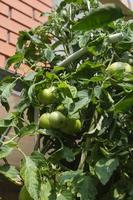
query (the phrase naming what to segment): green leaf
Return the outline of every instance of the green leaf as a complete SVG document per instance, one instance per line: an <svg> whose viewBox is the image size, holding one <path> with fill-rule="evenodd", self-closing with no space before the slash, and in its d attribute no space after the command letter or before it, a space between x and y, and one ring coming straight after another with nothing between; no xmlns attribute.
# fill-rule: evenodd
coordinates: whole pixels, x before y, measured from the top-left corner
<svg viewBox="0 0 133 200"><path fill-rule="evenodd" d="M118 102L114 105L114 108L115 112L119 113L120 112L125 112L129 110L133 105L133 96L128 96L130 97L124 97Z"/></svg>
<svg viewBox="0 0 133 200"><path fill-rule="evenodd" d="M24 77L25 82L26 81L32 81L35 77L36 74L38 74L34 71L30 72Z"/></svg>
<svg viewBox="0 0 133 200"><path fill-rule="evenodd" d="M28 91L28 96L31 103L36 103L35 100L35 91L36 87L41 86L45 83L45 80L43 80L39 82L31 85Z"/></svg>
<svg viewBox="0 0 133 200"><path fill-rule="evenodd" d="M3 144L0 148L0 159L4 158L9 155L16 146L16 143L12 142L9 143L5 144Z"/></svg>
<svg viewBox="0 0 133 200"><path fill-rule="evenodd" d="M14 125L13 120L13 118L12 117L8 117L10 118L0 119L0 127L9 127Z"/></svg>
<svg viewBox="0 0 133 200"><path fill-rule="evenodd" d="M70 3L75 3L82 4L83 2L83 0L65 0L65 2Z"/></svg>
<svg viewBox="0 0 133 200"><path fill-rule="evenodd" d="M66 69L64 67L54 66L53 70L56 74L56 72L64 71Z"/></svg>
<svg viewBox="0 0 133 200"><path fill-rule="evenodd" d="M59 193L57 193L57 199L55 200L73 200L73 196L71 192L72 191L63 191Z"/></svg>
<svg viewBox="0 0 133 200"><path fill-rule="evenodd" d="M94 89L94 93L95 97L97 97L99 99L102 92L102 90L100 86L96 86Z"/></svg>
<svg viewBox="0 0 133 200"><path fill-rule="evenodd" d="M74 190L72 191L76 192L77 197L80 197L81 200L95 200L95 197L97 193L96 186L94 180L89 176L84 174L82 170L73 171L69 170L71 171L62 172L57 178L58 182L61 186L66 184L70 186L71 187L71 191Z"/></svg>
<svg viewBox="0 0 133 200"><path fill-rule="evenodd" d="M18 133L20 137L22 137L28 135L35 135L37 128L35 124L30 124L26 126L21 128L19 132Z"/></svg>
<svg viewBox="0 0 133 200"><path fill-rule="evenodd" d="M30 196L25 186L23 186L19 194L19 200L33 200Z"/></svg>
<svg viewBox="0 0 133 200"><path fill-rule="evenodd" d="M76 185L78 191L78 195L76 196L80 197L80 200L94 200L96 199L97 191L96 186L94 180L89 176L85 176L85 175L82 177L81 178L77 183L77 187Z"/></svg>
<svg viewBox="0 0 133 200"><path fill-rule="evenodd" d="M68 87L71 93L72 98L76 98L77 96L77 91L76 87L69 85L68 86Z"/></svg>
<svg viewBox="0 0 133 200"><path fill-rule="evenodd" d="M7 97L8 98L10 96L13 89L16 83L15 82L15 81L11 83L6 83L3 88L3 90L0 97L1 99L1 104L5 107L8 112L10 108L10 107L8 103Z"/></svg>
<svg viewBox="0 0 133 200"><path fill-rule="evenodd" d="M20 52L16 52L18 53L14 53L16 54L7 59L6 66L5 65L6 70L13 64L22 62L24 57L24 55Z"/></svg>
<svg viewBox="0 0 133 200"><path fill-rule="evenodd" d="M43 154L37 151L34 151L31 155L32 162L33 160L35 164L36 162L37 167L39 168L43 166L44 167L46 167L44 168L49 170L48 164L46 160L47 159L45 159Z"/></svg>
<svg viewBox="0 0 133 200"><path fill-rule="evenodd" d="M73 152L70 148L64 146L58 150L51 155L49 159L53 162L54 160L54 162L58 162L59 160L64 159L69 162L72 162L75 158L75 156Z"/></svg>
<svg viewBox="0 0 133 200"><path fill-rule="evenodd" d="M71 182L71 183L75 180L77 180L80 176L84 175L83 174L82 170L80 170L74 171L70 170L68 171L67 171L60 173L58 177L57 178L58 183L61 185L63 185L69 182Z"/></svg>
<svg viewBox="0 0 133 200"><path fill-rule="evenodd" d="M51 193L51 186L49 181L47 180L46 179L44 183L44 180L41 184L40 198L40 200L49 200L49 197Z"/></svg>
<svg viewBox="0 0 133 200"><path fill-rule="evenodd" d="M74 72L74 77L79 78L88 78L92 75L93 75L96 70L97 73L98 68L104 67L103 66L103 64L96 62L96 63L88 61L86 61L83 63L77 68L75 74Z"/></svg>
<svg viewBox="0 0 133 200"><path fill-rule="evenodd" d="M66 96L62 103L64 106L64 108L68 109L69 111L73 102L72 98L70 98L67 96Z"/></svg>
<svg viewBox="0 0 133 200"><path fill-rule="evenodd" d="M48 62L52 62L55 57L55 56L54 52L50 49L45 49L44 53L46 58L48 61Z"/></svg>
<svg viewBox="0 0 133 200"><path fill-rule="evenodd" d="M25 186L26 186L26 188L30 195L34 200L38 200L39 198L40 185L40 181L38 169L35 162L29 157L27 156L22 164L22 166L20 172L22 178L23 178Z"/></svg>
<svg viewBox="0 0 133 200"><path fill-rule="evenodd" d="M113 4L106 4L90 12L88 16L86 16L81 19L74 25L73 30L87 31L93 29L99 28L106 25L111 22L119 18L123 17L123 14L121 9L117 7Z"/></svg>
<svg viewBox="0 0 133 200"><path fill-rule="evenodd" d="M85 107L90 103L91 99L88 94L88 91L87 90L83 90L78 92L79 101L75 102L73 110L70 111L69 114L71 116L80 110L84 107Z"/></svg>
<svg viewBox="0 0 133 200"><path fill-rule="evenodd" d="M11 181L17 184L21 184L21 179L19 173L14 166L4 165L2 166L0 166L0 174L2 174L3 175Z"/></svg>
<svg viewBox="0 0 133 200"><path fill-rule="evenodd" d="M95 166L95 170L96 174L98 177L101 183L104 185L109 181L113 173L117 168L119 165L119 160L116 158L112 159L102 159L97 162Z"/></svg>

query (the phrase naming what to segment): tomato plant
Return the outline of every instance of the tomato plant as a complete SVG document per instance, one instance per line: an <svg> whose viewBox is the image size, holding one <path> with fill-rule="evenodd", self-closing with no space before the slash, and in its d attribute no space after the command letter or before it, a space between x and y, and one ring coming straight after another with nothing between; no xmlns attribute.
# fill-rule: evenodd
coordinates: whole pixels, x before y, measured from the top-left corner
<svg viewBox="0 0 133 200"><path fill-rule="evenodd" d="M0 158L4 159L5 163L0 169L0 173L15 183L23 186L21 192L21 200L25 199L25 195L34 200L131 200L133 199L133 174L132 170L133 162L133 75L132 67L133 63L133 20L125 20L121 9L112 4L101 5L99 1L93 0L88 1L78 0L63 0L58 7L49 14L48 20L45 24L38 27L27 32L25 31L20 32L16 48L16 54L7 60L6 69L13 65L16 71L22 63L26 64L32 70L25 76L14 75L13 77L7 77L0 82L0 95L1 103L9 113L8 117L0 120L1 135L0 152ZM30 156L25 155L18 145L17 141L26 135L31 135L38 138L35 149ZM20 102L16 106L14 112L10 112L10 106L7 99L19 80L22 86ZM22 153L23 159L21 164L18 169L8 164L5 158L11 153L14 148ZM5 140L5 136L10 128L14 131L15 137ZM118 71L117 77L108 71L111 66L113 71ZM114 67L114 63L121 64L122 68L118 70Z"/></svg>

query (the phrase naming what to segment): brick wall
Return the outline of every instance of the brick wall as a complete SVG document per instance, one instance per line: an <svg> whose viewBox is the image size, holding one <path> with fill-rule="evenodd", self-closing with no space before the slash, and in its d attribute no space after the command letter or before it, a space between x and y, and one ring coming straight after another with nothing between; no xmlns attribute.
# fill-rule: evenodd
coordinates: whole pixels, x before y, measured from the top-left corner
<svg viewBox="0 0 133 200"><path fill-rule="evenodd" d="M15 47L19 31L26 30L37 26L47 20L47 18L45 17L40 17L41 12L50 12L50 11L52 7L52 0L0 0L0 68L4 68L5 61L7 58L15 53ZM30 152L32 152L34 147L35 141L33 137L25 137L19 142L20 147L24 150L26 154L30 154ZM17 166L22 158L22 157L18 152L14 151L8 158L8 162L13 165ZM19 96L12 94L9 99L9 103L11 107L11 111L13 111L14 107L18 102L20 98ZM8 114L2 106L0 103L0 119L8 115ZM26 66L23 65L23 68L18 72L22 73L26 73ZM3 164L1 160L0 159L0 164ZM0 191L0 195L1 197L1 193Z"/></svg>
<svg viewBox="0 0 133 200"><path fill-rule="evenodd" d="M4 67L5 61L7 58L15 53L15 47L19 31L26 30L37 26L47 20L46 17L40 17L41 12L48 12L51 10L53 3L52 5L52 0L0 0L0 67Z"/></svg>

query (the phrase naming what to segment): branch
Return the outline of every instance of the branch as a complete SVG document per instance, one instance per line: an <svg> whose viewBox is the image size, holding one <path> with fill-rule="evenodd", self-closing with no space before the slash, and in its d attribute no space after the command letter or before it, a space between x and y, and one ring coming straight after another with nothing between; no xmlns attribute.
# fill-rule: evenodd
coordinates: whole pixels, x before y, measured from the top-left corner
<svg viewBox="0 0 133 200"><path fill-rule="evenodd" d="M38 150L39 147L40 149L40 137L41 139L40 135L36 135L38 136L35 136L35 143L34 150ZM38 108L35 108L34 111L34 121L37 125L38 121L39 115L40 112Z"/></svg>
<svg viewBox="0 0 133 200"><path fill-rule="evenodd" d="M71 55L69 56L61 62L57 65L59 66L63 66L64 67L68 65L72 62L73 62L82 56L87 53L88 49L89 48L86 47L82 48L76 52L75 52ZM121 33L115 33L117 34L113 34L108 37L108 38L111 43L115 43L119 41L123 38L123 34Z"/></svg>

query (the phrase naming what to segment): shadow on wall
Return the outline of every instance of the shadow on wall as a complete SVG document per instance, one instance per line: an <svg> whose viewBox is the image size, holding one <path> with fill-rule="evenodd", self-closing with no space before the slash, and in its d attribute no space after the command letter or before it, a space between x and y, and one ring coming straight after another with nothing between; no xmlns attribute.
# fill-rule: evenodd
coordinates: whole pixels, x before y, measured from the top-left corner
<svg viewBox="0 0 133 200"><path fill-rule="evenodd" d="M20 191L20 187L17 186L6 179L2 176L0 176L0 200L18 200L18 196Z"/></svg>
<svg viewBox="0 0 133 200"><path fill-rule="evenodd" d="M18 195L20 188L6 179L2 176L0 176L0 200L18 200ZM19 145L22 150L28 155L32 152L34 147L35 141L33 137L27 136L20 140ZM14 150L8 157L7 160L9 164L14 165L17 167L18 167L22 158L22 153L21 155L18 151ZM9 103L11 106L11 111L13 111L14 107L19 101L20 97L14 94L12 94L9 99ZM8 114L5 110L3 106L1 104L0 106L0 119L1 119L7 116ZM14 134L12 130L11 130L8 135L8 137L12 138ZM0 160L0 165L3 165L4 163L4 161Z"/></svg>

